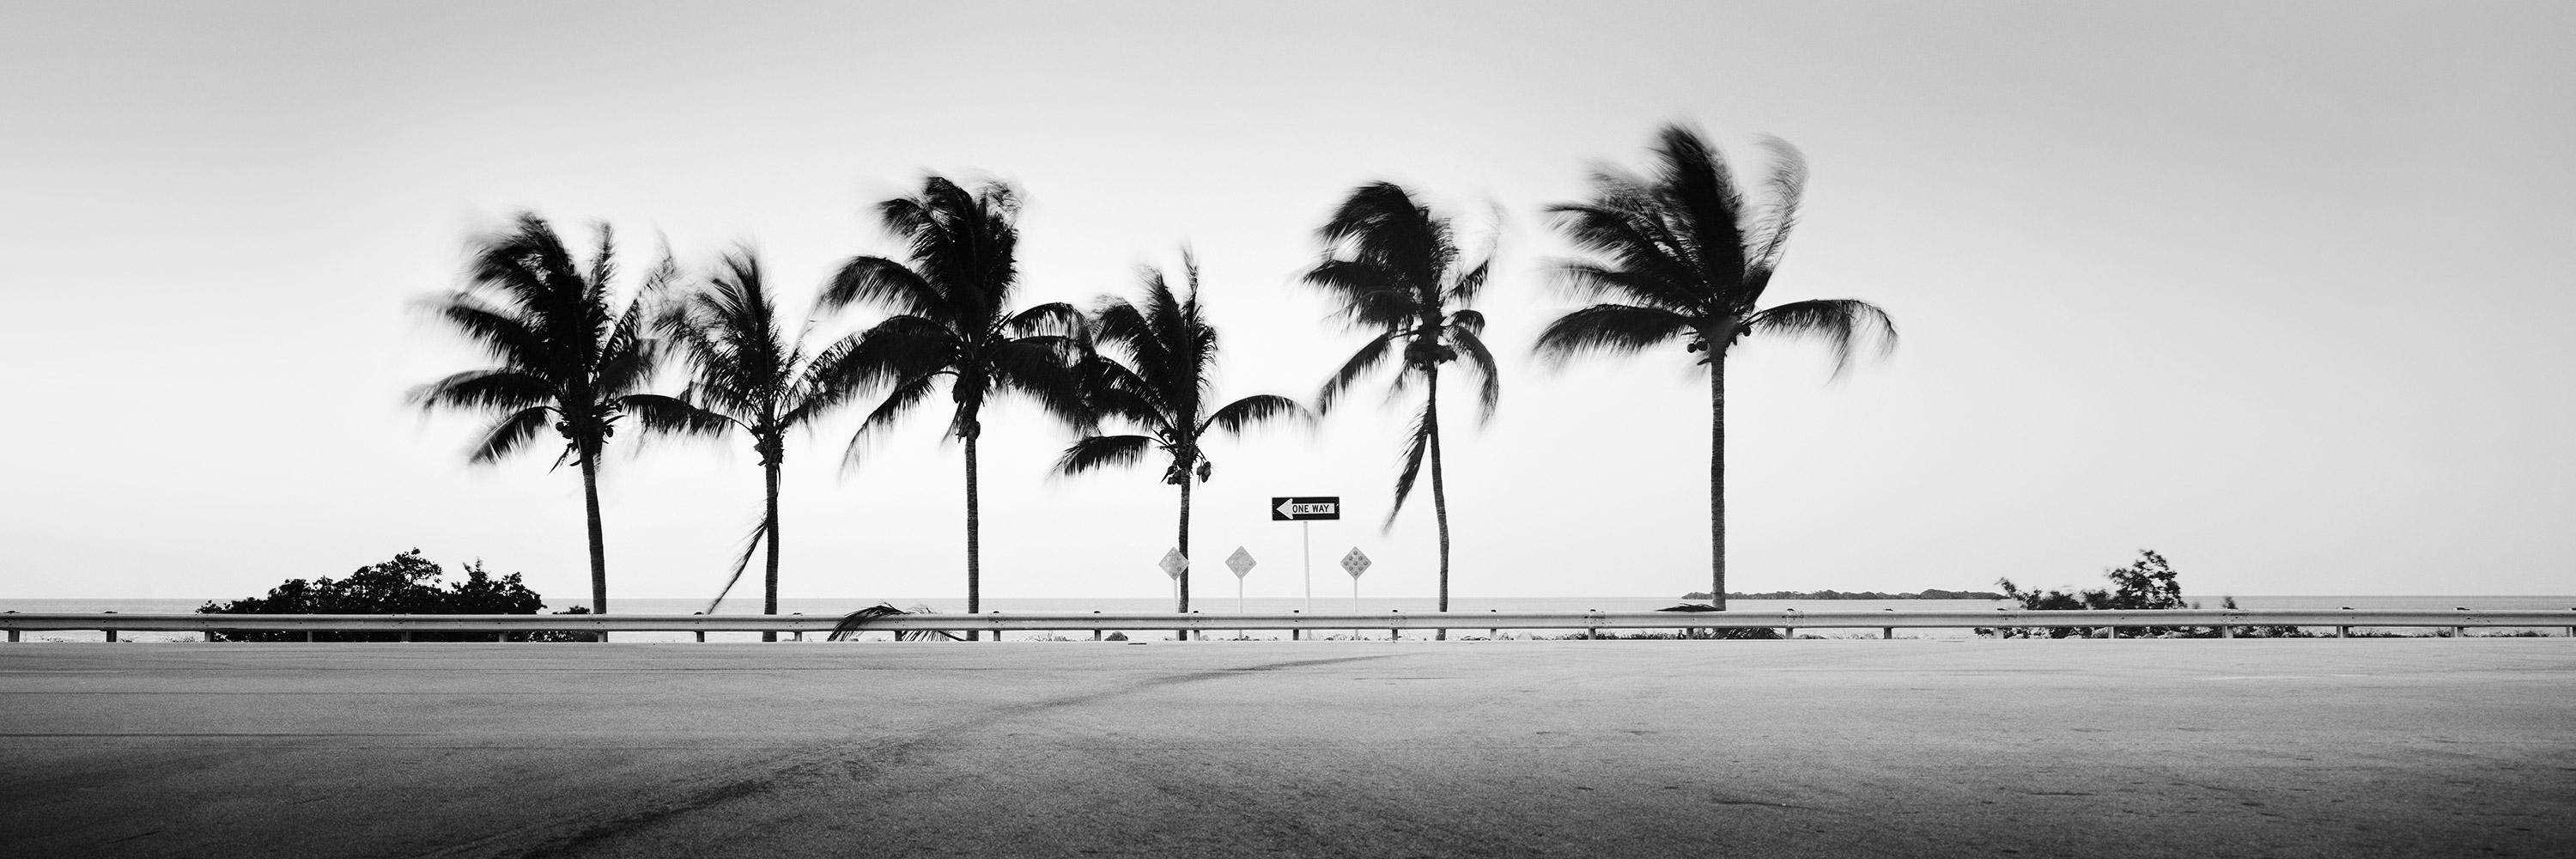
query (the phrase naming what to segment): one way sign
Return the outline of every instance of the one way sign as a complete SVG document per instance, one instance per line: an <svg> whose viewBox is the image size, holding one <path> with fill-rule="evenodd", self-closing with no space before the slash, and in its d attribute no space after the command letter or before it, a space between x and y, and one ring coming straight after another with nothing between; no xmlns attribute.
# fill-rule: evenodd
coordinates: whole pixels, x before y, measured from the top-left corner
<svg viewBox="0 0 2576 859"><path fill-rule="evenodd" d="M1339 520L1339 499L1336 495L1315 497L1272 497L1273 521Z"/></svg>

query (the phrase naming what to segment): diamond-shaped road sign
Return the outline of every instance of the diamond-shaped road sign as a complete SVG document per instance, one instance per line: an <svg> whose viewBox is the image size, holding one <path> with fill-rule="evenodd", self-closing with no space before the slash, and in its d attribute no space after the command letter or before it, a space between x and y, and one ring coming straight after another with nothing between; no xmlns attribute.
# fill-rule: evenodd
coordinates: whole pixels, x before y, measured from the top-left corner
<svg viewBox="0 0 2576 859"><path fill-rule="evenodd" d="M1239 546L1226 560L1227 565L1239 579L1245 576L1257 563L1244 547Z"/></svg>
<svg viewBox="0 0 2576 859"><path fill-rule="evenodd" d="M1356 580L1371 564L1370 560L1359 548L1355 547L1341 559L1341 566Z"/></svg>
<svg viewBox="0 0 2576 859"><path fill-rule="evenodd" d="M1159 566L1172 578L1179 579L1188 566L1187 558L1176 548L1172 548L1161 560Z"/></svg>

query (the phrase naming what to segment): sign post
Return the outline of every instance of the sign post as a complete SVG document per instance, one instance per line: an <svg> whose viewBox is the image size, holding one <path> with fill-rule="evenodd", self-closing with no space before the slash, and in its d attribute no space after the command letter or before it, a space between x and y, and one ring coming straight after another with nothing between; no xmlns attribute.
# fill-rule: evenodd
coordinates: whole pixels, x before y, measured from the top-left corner
<svg viewBox="0 0 2576 859"><path fill-rule="evenodd" d="M1180 581L1188 567L1187 557L1175 546L1169 550L1159 563L1160 568L1170 576L1173 582L1176 614L1179 610L1179 595ZM1185 641L1190 640L1188 629L1176 630L1178 640Z"/></svg>
<svg viewBox="0 0 2576 859"><path fill-rule="evenodd" d="M1244 578L1257 563L1244 547L1240 546L1228 557L1226 563L1238 578L1238 614L1244 613Z"/></svg>
<svg viewBox="0 0 2576 859"><path fill-rule="evenodd" d="M1341 565L1351 577L1353 586L1353 611L1355 615L1361 612L1359 586L1359 580L1363 572L1371 566L1371 560L1356 546L1341 559ZM1358 637L1359 630L1354 629L1354 638Z"/></svg>
<svg viewBox="0 0 2576 859"><path fill-rule="evenodd" d="M1301 523L1301 565L1304 574L1306 597L1306 613L1313 613L1313 602L1311 568L1311 522L1317 520L1339 520L1339 496L1311 496L1307 497L1271 497L1272 521L1297 521Z"/></svg>

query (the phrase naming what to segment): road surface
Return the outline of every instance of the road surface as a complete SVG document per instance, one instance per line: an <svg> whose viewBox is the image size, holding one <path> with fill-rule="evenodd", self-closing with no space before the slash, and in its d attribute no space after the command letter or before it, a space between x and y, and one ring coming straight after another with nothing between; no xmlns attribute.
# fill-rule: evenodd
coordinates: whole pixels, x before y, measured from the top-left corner
<svg viewBox="0 0 2576 859"><path fill-rule="evenodd" d="M1760 857L1977 856L2371 857L2576 855L2576 640L1686 641L381 645L0 644L0 856L889 856Z"/></svg>

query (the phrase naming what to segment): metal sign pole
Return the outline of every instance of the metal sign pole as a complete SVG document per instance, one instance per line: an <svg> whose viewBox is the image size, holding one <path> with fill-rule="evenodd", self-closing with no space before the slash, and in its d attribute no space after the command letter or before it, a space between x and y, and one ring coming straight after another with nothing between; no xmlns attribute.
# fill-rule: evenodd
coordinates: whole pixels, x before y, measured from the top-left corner
<svg viewBox="0 0 2576 859"><path fill-rule="evenodd" d="M1314 612L1311 570L1311 521L1301 521L1302 543L1302 562L1305 576L1306 612L1310 614Z"/></svg>

